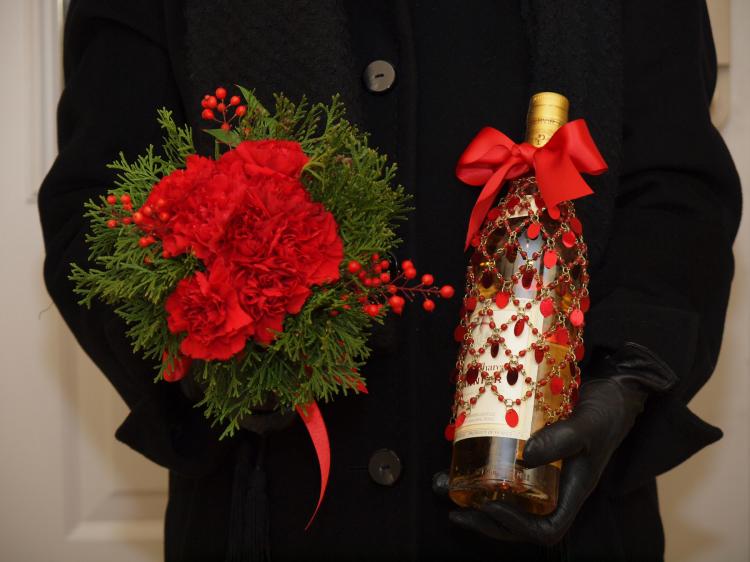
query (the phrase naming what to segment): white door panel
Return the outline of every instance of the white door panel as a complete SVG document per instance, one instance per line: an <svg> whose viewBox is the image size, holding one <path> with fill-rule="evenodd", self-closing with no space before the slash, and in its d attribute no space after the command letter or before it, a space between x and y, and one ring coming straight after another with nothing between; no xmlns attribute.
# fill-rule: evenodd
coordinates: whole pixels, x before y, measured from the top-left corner
<svg viewBox="0 0 750 562"><path fill-rule="evenodd" d="M166 497L166 472L116 441L112 435L127 413L125 406L104 377L80 349L46 294L42 279L43 248L36 207L36 191L55 154L55 109L61 88L60 41L62 5L54 0L0 0L0 58L2 73L3 134L0 138L0 208L2 273L0 277L2 369L0 381L0 562L156 562L162 559L163 519Z"/></svg>

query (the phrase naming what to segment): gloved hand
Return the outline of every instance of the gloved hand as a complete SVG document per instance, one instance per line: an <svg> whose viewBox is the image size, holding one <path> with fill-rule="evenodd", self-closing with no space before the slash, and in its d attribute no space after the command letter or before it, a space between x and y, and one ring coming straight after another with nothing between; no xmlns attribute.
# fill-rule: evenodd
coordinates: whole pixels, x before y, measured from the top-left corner
<svg viewBox="0 0 750 562"><path fill-rule="evenodd" d="M677 381L677 377L669 367L647 348L629 341L613 355L605 356L590 366L589 379L581 386L579 401L569 418L541 429L526 442L523 459L528 467L536 467L564 458L557 509L548 516L539 516L526 513L501 502L488 501L478 510L458 510L450 513L450 519L456 524L499 540L535 542L553 544L559 541L570 527L581 506L596 486L612 454L631 429L649 394L669 390ZM448 473L440 472L433 479L433 488L439 495L448 495Z"/></svg>

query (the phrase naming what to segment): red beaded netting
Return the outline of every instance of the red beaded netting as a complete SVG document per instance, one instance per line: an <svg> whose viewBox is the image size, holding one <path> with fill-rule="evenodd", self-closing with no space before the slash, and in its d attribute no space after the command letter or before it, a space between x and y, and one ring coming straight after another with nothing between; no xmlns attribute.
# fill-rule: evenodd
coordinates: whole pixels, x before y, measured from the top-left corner
<svg viewBox="0 0 750 562"><path fill-rule="evenodd" d="M582 336L585 314L589 306L587 262L587 249L582 237L582 225L571 202L566 201L549 210L540 196L534 176L510 181L508 192L488 214L480 232L472 242L475 250L468 268L461 320L454 334L461 347L452 377L456 385L451 421L446 431L446 438L467 419L480 396L491 392L506 408L505 422L512 428L518 423L518 408L528 399L535 397L535 407L543 410L545 423L550 424L569 415L578 397L580 370L577 364L584 352ZM533 336L528 348L512 350L506 344L506 334L520 335L529 329ZM497 385L504 375L507 385L525 384L526 388L520 398L510 399L501 395ZM492 303L499 309L514 307L510 320L496 324L493 320ZM491 373L485 368L484 358L490 356L495 360L501 354L507 358L501 369ZM474 341L473 334L478 325L488 319L490 331L485 341ZM526 355L533 356L536 373L526 373L523 365ZM542 325L534 325L529 313L536 306L541 313Z"/></svg>

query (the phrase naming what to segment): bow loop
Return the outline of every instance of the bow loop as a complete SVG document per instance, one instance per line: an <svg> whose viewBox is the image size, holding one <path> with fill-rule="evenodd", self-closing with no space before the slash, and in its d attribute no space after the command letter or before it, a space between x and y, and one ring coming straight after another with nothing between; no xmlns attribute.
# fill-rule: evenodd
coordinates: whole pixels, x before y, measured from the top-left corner
<svg viewBox="0 0 750 562"><path fill-rule="evenodd" d="M484 127L470 143L461 156L456 168L456 175L462 182L475 186L484 185L471 214L466 241L466 249L480 228L484 218L494 202L505 181L515 179L531 171L535 172L540 193L548 209L563 201L571 200L591 194L591 190L581 176L581 172L597 176L608 169L592 138L584 120L579 119L562 126L550 139L546 145L538 148L526 142L517 144L504 134L491 127Z"/></svg>

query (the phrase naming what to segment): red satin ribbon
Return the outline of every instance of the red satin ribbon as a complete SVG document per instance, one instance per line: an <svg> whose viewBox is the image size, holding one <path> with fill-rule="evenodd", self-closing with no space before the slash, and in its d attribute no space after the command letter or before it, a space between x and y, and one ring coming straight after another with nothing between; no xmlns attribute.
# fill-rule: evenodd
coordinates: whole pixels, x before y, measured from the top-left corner
<svg viewBox="0 0 750 562"><path fill-rule="evenodd" d="M526 142L517 144L495 128L484 127L471 142L461 156L456 168L456 176L465 183L476 186L484 185L471 214L466 241L466 249L479 230L486 215L492 206L505 181L515 179L534 169L540 193L548 209L554 209L559 202L579 198L593 193L580 174L599 175L607 170L607 165L596 147L584 120L580 119L568 123L560 128L543 147L538 148Z"/></svg>
<svg viewBox="0 0 750 562"><path fill-rule="evenodd" d="M330 444L326 426L321 412L316 402L314 401L302 407L297 405L296 410L302 419L314 445L318 460L321 478L321 483L319 497L317 505L305 528L306 531L312 523L322 503L326 491L330 470Z"/></svg>

